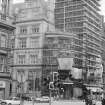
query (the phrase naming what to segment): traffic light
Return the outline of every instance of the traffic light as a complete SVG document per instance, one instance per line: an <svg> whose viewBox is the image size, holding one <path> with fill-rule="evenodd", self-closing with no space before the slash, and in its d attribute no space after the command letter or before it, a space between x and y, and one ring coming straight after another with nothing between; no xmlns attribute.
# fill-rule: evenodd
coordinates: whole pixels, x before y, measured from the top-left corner
<svg viewBox="0 0 105 105"><path fill-rule="evenodd" d="M53 82L50 82L49 85L49 89L54 90L54 86Z"/></svg>
<svg viewBox="0 0 105 105"><path fill-rule="evenodd" d="M54 80L54 84L53 82L55 88L58 88L60 84L60 80L59 79L55 81Z"/></svg>
<svg viewBox="0 0 105 105"><path fill-rule="evenodd" d="M69 78L72 78L72 74L69 74Z"/></svg>
<svg viewBox="0 0 105 105"><path fill-rule="evenodd" d="M44 86L49 86L50 80L50 78L44 78L43 83Z"/></svg>
<svg viewBox="0 0 105 105"><path fill-rule="evenodd" d="M53 81L57 81L58 79L58 72L53 72Z"/></svg>
<svg viewBox="0 0 105 105"><path fill-rule="evenodd" d="M69 78L70 80L74 80L74 79L71 73L69 73Z"/></svg>
<svg viewBox="0 0 105 105"><path fill-rule="evenodd" d="M59 90L60 94L63 94L64 92L64 88L60 88Z"/></svg>

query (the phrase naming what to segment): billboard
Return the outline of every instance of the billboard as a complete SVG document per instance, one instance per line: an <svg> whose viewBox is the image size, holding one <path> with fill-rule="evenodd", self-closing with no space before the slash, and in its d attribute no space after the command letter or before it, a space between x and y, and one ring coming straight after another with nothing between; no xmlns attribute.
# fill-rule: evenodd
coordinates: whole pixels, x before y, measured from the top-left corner
<svg viewBox="0 0 105 105"><path fill-rule="evenodd" d="M73 62L73 58L58 58L59 69L62 70L71 70L72 68Z"/></svg>
<svg viewBox="0 0 105 105"><path fill-rule="evenodd" d="M73 68L71 72L71 73L73 77L73 78L78 79L82 79L82 69L74 68Z"/></svg>

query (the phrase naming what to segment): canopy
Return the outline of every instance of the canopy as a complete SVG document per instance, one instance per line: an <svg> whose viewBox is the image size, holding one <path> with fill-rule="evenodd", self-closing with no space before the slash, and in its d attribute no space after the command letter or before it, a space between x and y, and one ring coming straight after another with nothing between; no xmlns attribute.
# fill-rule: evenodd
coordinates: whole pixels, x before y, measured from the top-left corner
<svg viewBox="0 0 105 105"><path fill-rule="evenodd" d="M93 92L103 92L103 90L101 88L97 87L87 87L87 89L89 89Z"/></svg>

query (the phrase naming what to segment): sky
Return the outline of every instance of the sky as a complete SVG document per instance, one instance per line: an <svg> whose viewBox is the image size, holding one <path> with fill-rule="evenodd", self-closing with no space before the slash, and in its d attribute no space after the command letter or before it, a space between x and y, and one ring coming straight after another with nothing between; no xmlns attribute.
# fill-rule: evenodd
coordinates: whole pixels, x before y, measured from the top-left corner
<svg viewBox="0 0 105 105"><path fill-rule="evenodd" d="M104 15L104 16L105 17L105 4L105 0L101 0L100 4L101 4L100 10L101 8L101 14ZM12 0L15 2L13 3L23 2L25 0ZM105 20L105 18L104 17L104 20ZM46 0L46 1L47 1L48 0Z"/></svg>
<svg viewBox="0 0 105 105"><path fill-rule="evenodd" d="M101 6L101 11L102 15L104 15L105 17L105 0L101 0L101 4L100 2Z"/></svg>

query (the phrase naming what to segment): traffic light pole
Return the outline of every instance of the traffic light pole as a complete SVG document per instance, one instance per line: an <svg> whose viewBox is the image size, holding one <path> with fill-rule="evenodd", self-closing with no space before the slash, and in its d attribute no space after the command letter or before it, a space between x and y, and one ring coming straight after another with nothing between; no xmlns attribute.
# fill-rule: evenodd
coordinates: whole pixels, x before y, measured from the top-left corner
<svg viewBox="0 0 105 105"><path fill-rule="evenodd" d="M51 89L48 91L50 92L50 96L49 105L51 105Z"/></svg>
<svg viewBox="0 0 105 105"><path fill-rule="evenodd" d="M50 100L49 101L49 105L51 105L51 90L53 90L54 89L53 84L53 82L49 82L49 96Z"/></svg>
<svg viewBox="0 0 105 105"><path fill-rule="evenodd" d="M49 105L51 105L51 87L50 89L51 82L49 82Z"/></svg>

